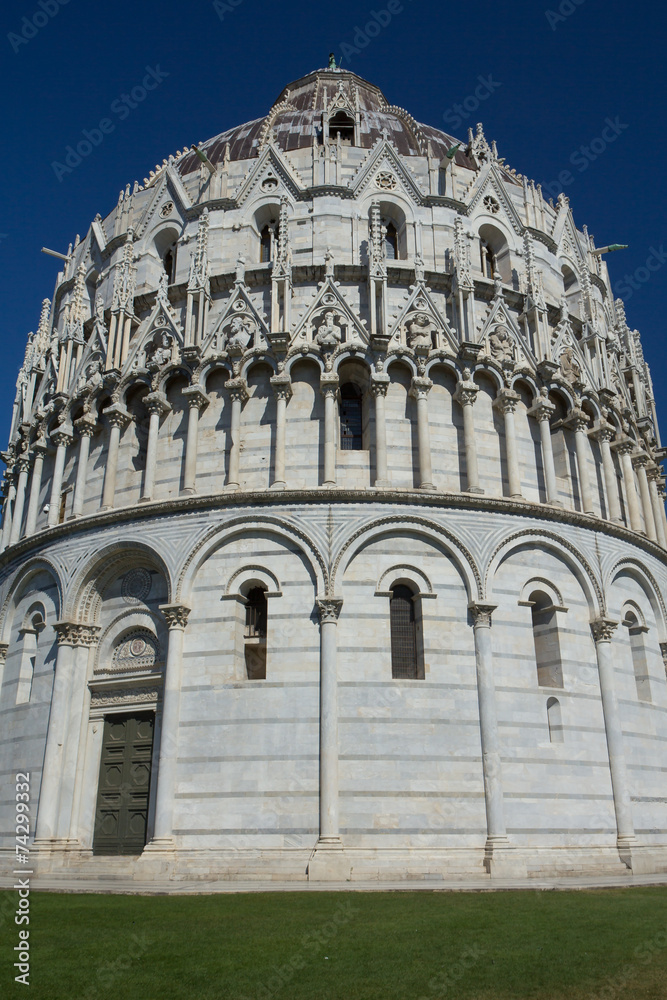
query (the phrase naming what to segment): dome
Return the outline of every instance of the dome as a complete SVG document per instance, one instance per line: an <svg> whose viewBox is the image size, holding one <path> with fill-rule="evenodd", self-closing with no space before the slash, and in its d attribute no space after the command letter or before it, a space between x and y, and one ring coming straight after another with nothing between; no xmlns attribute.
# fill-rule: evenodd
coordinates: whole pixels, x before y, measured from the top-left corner
<svg viewBox="0 0 667 1000"><path fill-rule="evenodd" d="M6 450L0 559L0 707L8 735L0 747L0 770L30 773L35 833L30 858L38 877L245 880L468 879L667 871L667 812L661 778L667 768L667 541L661 444L649 363L612 290L603 254L564 196L547 200L533 180L506 164L480 123L463 142L418 122L356 74L334 68L311 73L283 89L268 115L165 159L76 241L26 343Z"/></svg>

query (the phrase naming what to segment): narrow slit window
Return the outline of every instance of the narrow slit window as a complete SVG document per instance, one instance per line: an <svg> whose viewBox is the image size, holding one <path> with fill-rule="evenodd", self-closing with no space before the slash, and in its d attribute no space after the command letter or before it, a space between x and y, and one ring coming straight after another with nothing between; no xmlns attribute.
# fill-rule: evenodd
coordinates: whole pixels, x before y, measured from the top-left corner
<svg viewBox="0 0 667 1000"><path fill-rule="evenodd" d="M268 612L266 594L262 587L253 587L248 593L246 600L245 609L244 648L246 670L248 679L266 679L266 663L268 620Z"/></svg>
<svg viewBox="0 0 667 1000"><path fill-rule="evenodd" d="M362 395L358 387L352 383L346 383L340 389L340 446L342 450L363 450L362 429Z"/></svg>
<svg viewBox="0 0 667 1000"><path fill-rule="evenodd" d="M390 222L386 225L385 238L385 242L386 260L395 260L399 258L398 247L398 234L396 228L392 222Z"/></svg>
<svg viewBox="0 0 667 1000"><path fill-rule="evenodd" d="M563 688L563 681L561 655L556 612L551 599L548 595L542 592L534 592L529 599L532 603L531 611L533 636L538 683L542 687Z"/></svg>
<svg viewBox="0 0 667 1000"><path fill-rule="evenodd" d="M648 663L644 638L647 629L639 620L636 614L631 611L627 611L624 618L623 625L628 629L632 662L638 699L649 704L652 700Z"/></svg>
<svg viewBox="0 0 667 1000"><path fill-rule="evenodd" d="M563 731L561 705L557 698L553 697L548 699L547 704L547 716L550 739L551 743L563 743Z"/></svg>
<svg viewBox="0 0 667 1000"><path fill-rule="evenodd" d="M268 225L265 225L261 231L260 238L260 262L263 263L270 262L272 258L272 234Z"/></svg>
<svg viewBox="0 0 667 1000"><path fill-rule="evenodd" d="M414 594L407 585L396 585L393 589L390 604L390 618L392 673L393 679L417 679L423 676L420 663L417 622Z"/></svg>

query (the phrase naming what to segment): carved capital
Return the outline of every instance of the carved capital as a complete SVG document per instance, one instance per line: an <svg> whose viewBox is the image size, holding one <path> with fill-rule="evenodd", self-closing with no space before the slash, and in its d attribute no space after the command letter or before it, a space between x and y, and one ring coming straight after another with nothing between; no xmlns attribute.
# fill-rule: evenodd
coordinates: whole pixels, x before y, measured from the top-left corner
<svg viewBox="0 0 667 1000"><path fill-rule="evenodd" d="M528 411L528 414L533 417L539 422L550 422L556 407L547 397L539 396L534 402L532 406Z"/></svg>
<svg viewBox="0 0 667 1000"><path fill-rule="evenodd" d="M474 627L491 627L492 613L496 610L497 605L486 604L474 602L471 602L468 606L471 616L473 617Z"/></svg>
<svg viewBox="0 0 667 1000"><path fill-rule="evenodd" d="M613 425L606 421L599 421L589 432L589 436L595 440L602 442L606 442L611 443L615 437L615 429Z"/></svg>
<svg viewBox="0 0 667 1000"><path fill-rule="evenodd" d="M650 459L648 455L644 452L639 451L632 456L632 463L634 468L645 468L650 464Z"/></svg>
<svg viewBox="0 0 667 1000"><path fill-rule="evenodd" d="M421 376L413 376L411 384L410 393L415 399L426 398L433 385L432 379Z"/></svg>
<svg viewBox="0 0 667 1000"><path fill-rule="evenodd" d="M386 397L390 381L390 378L388 374L372 375L370 386L370 390L374 397L383 396L381 397Z"/></svg>
<svg viewBox="0 0 667 1000"><path fill-rule="evenodd" d="M288 402L292 395L291 381L289 375L285 374L278 374L270 377L270 383L273 389L276 398L287 400Z"/></svg>
<svg viewBox="0 0 667 1000"><path fill-rule="evenodd" d="M16 462L15 467L19 474L23 472L27 474L30 468L30 459L28 455L24 457L20 457Z"/></svg>
<svg viewBox="0 0 667 1000"><path fill-rule="evenodd" d="M85 414L74 422L74 428L81 437L92 437L97 427L96 421L89 414Z"/></svg>
<svg viewBox="0 0 667 1000"><path fill-rule="evenodd" d="M186 628L188 619L191 609L184 605L162 605L159 609L162 613L169 629L178 629L183 630Z"/></svg>
<svg viewBox="0 0 667 1000"><path fill-rule="evenodd" d="M97 644L101 630L99 626L76 622L60 621L54 624L56 635L58 645L64 645L90 647Z"/></svg>
<svg viewBox="0 0 667 1000"><path fill-rule="evenodd" d="M660 642L659 644L665 670L667 676L667 642Z"/></svg>
<svg viewBox="0 0 667 1000"><path fill-rule="evenodd" d="M67 447L73 442L73 436L70 429L60 428L62 429L57 429L51 432L51 439L57 447Z"/></svg>
<svg viewBox="0 0 667 1000"><path fill-rule="evenodd" d="M611 619L601 617L591 622L591 628L594 640L596 643L604 641L611 641L613 634L619 623Z"/></svg>
<svg viewBox="0 0 667 1000"><path fill-rule="evenodd" d="M474 405L478 397L479 387L475 382L466 380L457 383L453 398L457 402L462 406L470 406Z"/></svg>
<svg viewBox="0 0 667 1000"><path fill-rule="evenodd" d="M0 643L0 664L4 663L6 660L8 649L8 643L2 642L4 643Z"/></svg>
<svg viewBox="0 0 667 1000"><path fill-rule="evenodd" d="M225 388L228 392L232 400L240 402L243 405L249 397L247 384L244 379L237 377L226 380Z"/></svg>
<svg viewBox="0 0 667 1000"><path fill-rule="evenodd" d="M318 598L316 602L321 623L333 622L337 622L342 608L343 600L339 598Z"/></svg>
<svg viewBox="0 0 667 1000"><path fill-rule="evenodd" d="M571 429L575 432L583 432L587 430L590 422L590 418L585 412L578 408L574 408L570 412L567 417L563 420L563 424Z"/></svg>
<svg viewBox="0 0 667 1000"><path fill-rule="evenodd" d="M190 408L196 408L200 411L208 406L210 399L198 384L184 388L182 395L187 399Z"/></svg>
<svg viewBox="0 0 667 1000"><path fill-rule="evenodd" d="M320 391L324 396L335 395L337 392L339 384L339 379L337 374L332 372L323 372L320 377Z"/></svg>
<svg viewBox="0 0 667 1000"><path fill-rule="evenodd" d="M104 410L104 415L111 427L117 427L122 430L129 424L132 418L128 411L120 403L115 403Z"/></svg>
<svg viewBox="0 0 667 1000"><path fill-rule="evenodd" d="M520 400L519 394L510 389L500 389L493 402L493 407L497 409L501 414L514 413L517 405Z"/></svg>
<svg viewBox="0 0 667 1000"><path fill-rule="evenodd" d="M168 402L163 392L155 391L147 394L142 400L151 415L156 414L162 416L170 412L171 406Z"/></svg>
<svg viewBox="0 0 667 1000"><path fill-rule="evenodd" d="M624 437L612 444L612 448L620 455L632 455L635 447L634 441L628 437Z"/></svg>

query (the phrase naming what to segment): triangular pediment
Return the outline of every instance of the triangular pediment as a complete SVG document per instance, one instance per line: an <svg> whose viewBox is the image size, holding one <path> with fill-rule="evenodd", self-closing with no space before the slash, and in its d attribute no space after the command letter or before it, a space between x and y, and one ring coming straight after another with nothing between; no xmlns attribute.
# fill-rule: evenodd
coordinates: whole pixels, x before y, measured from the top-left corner
<svg viewBox="0 0 667 1000"><path fill-rule="evenodd" d="M329 275L320 286L311 304L298 321L290 345L299 347L314 343L326 349L333 349L340 344L353 343L365 345L369 343L369 335L364 324L354 312L345 299L338 284Z"/></svg>
<svg viewBox="0 0 667 1000"><path fill-rule="evenodd" d="M168 220L180 223L184 221L187 210L192 207L192 202L176 170L170 165L162 171L160 178L155 185L154 193L136 227L136 235L138 239L144 236L152 224ZM165 215L160 214L167 209L170 202L174 203L174 208Z"/></svg>
<svg viewBox="0 0 667 1000"><path fill-rule="evenodd" d="M481 325L478 338L482 353L492 358L502 365L511 363L520 367L528 366L535 370L537 366L537 359L511 314L503 298L499 296L495 296Z"/></svg>
<svg viewBox="0 0 667 1000"><path fill-rule="evenodd" d="M295 201L305 187L301 179L273 143L269 143L264 147L255 163L251 167L236 193L236 200L239 205L243 204L252 193L274 195L279 199L281 195L287 194L291 201Z"/></svg>
<svg viewBox="0 0 667 1000"><path fill-rule="evenodd" d="M584 255L570 208L563 205L557 216L552 236L560 252L567 257L581 269L584 265Z"/></svg>
<svg viewBox="0 0 667 1000"><path fill-rule="evenodd" d="M379 139L348 185L357 196L369 187L375 189L379 195L395 193L399 189L417 204L421 204L425 196L412 172L406 168L394 146L386 139Z"/></svg>
<svg viewBox="0 0 667 1000"><path fill-rule="evenodd" d="M594 372L580 348L573 331L568 315L562 317L552 336L552 359L561 365L563 377L570 381L586 382L593 387L596 383ZM575 376L578 367L581 375L577 380ZM566 354L566 361L562 358Z"/></svg>
<svg viewBox="0 0 667 1000"><path fill-rule="evenodd" d="M447 321L441 314L434 303L429 290L421 281L411 287L409 296L398 314L390 318L390 346L404 345L408 347L431 347L435 349L450 350L455 355L457 348L456 338Z"/></svg>
<svg viewBox="0 0 667 1000"><path fill-rule="evenodd" d="M233 291L222 312L203 344L203 355L218 354L232 347L241 350L265 347L268 342L269 329L264 315L259 312L253 303L244 284L237 281Z"/></svg>
<svg viewBox="0 0 667 1000"><path fill-rule="evenodd" d="M169 302L165 282L161 282L155 303L150 314L139 326L133 335L127 360L123 369L145 367L151 363L161 367L174 358L175 349L183 346L183 334Z"/></svg>
<svg viewBox="0 0 667 1000"><path fill-rule="evenodd" d="M469 199L467 207L468 218L482 213L492 218L504 219L518 235L522 235L524 227L516 209L506 191L500 174L495 164L490 163L483 166L469 192Z"/></svg>

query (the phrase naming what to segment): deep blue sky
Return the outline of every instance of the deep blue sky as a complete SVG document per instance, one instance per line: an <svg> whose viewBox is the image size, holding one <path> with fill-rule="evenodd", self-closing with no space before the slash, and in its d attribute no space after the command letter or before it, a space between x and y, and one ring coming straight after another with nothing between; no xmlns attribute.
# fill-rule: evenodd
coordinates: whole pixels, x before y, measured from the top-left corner
<svg viewBox="0 0 667 1000"><path fill-rule="evenodd" d="M0 373L0 447L6 443L15 382L29 331L36 328L42 298L51 297L59 262L40 253L41 245L64 251L77 232L83 236L97 211L106 216L126 183L141 179L166 155L242 122L264 115L286 83L326 64L331 49L340 57L375 12L387 10L387 0L267 3L263 0L227 0L221 18L210 0L175 3L165 0L118 0L112 5L70 0L24 45L8 39L41 9L38 0L4 0L1 17L4 164L0 216L0 267L3 364ZM408 0L369 43L342 63L381 87L389 102L405 107L419 120L466 138L468 126L481 120L510 166L544 184L556 181L560 172L570 170L567 187L578 227L586 223L598 244L627 243L631 248L607 258L617 295L625 277L643 267L652 250L667 249L666 196L662 175L666 158L664 56L667 41L663 6L614 0L560 0L550 4L535 0L467 0L463 4ZM662 383L665 265L644 282L646 269L627 303L628 323L641 331L646 359L651 363L663 430L667 439L667 389ZM116 126L75 170L58 181L52 165L105 117ZM109 110L114 101L140 84L149 65L169 75L123 120ZM489 74L498 87L456 130L451 126L454 104L463 104ZM608 117L626 127L611 145L600 141ZM584 157L576 151L591 144L601 154L583 170ZM41 0L52 10L58 0Z"/></svg>

